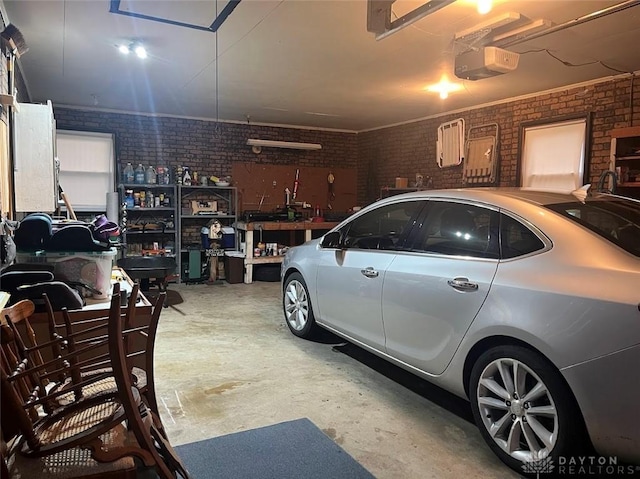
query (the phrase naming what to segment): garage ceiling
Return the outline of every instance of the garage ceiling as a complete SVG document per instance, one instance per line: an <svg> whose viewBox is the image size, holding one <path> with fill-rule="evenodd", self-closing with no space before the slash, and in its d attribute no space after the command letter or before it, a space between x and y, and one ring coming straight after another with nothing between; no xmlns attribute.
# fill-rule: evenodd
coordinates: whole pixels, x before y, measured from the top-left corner
<svg viewBox="0 0 640 479"><path fill-rule="evenodd" d="M361 131L605 77L640 70L640 7L632 6L623 11L508 47L521 55L517 71L476 81L459 80L452 74L455 55L476 46L500 31L492 31L479 40L453 41L456 34L511 12L521 14L521 24L540 19L559 25L614 5L640 3L617 1L493 1L493 11L483 16L476 11L476 0L458 0L380 40L367 29L367 1L338 0L242 0L216 33L110 13L110 1L5 0L3 15L20 30L30 50L19 59L32 102L52 101L54 105L246 122ZM120 1L119 9L208 27L227 4L226 0ZM423 88L439 81L444 74L464 87L444 100ZM120 54L116 46L136 40L143 42L150 54L146 60ZM426 3L421 1L397 0L392 6L391 21L411 13Z"/></svg>

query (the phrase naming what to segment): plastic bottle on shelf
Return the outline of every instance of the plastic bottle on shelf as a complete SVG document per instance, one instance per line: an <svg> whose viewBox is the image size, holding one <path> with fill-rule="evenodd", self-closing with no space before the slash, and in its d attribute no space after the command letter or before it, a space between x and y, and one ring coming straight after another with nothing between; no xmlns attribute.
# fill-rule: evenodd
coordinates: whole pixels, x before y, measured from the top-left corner
<svg viewBox="0 0 640 479"><path fill-rule="evenodd" d="M146 170L145 173L145 180L146 184L156 184L157 179L156 175L156 171L154 167L151 165L149 165Z"/></svg>
<svg viewBox="0 0 640 479"><path fill-rule="evenodd" d="M133 208L135 205L134 201L133 190L129 189L127 190L126 191L125 204L127 208Z"/></svg>
<svg viewBox="0 0 640 479"><path fill-rule="evenodd" d="M135 171L135 176L134 180L135 184L144 184L145 182L145 170L142 164L139 164Z"/></svg>
<svg viewBox="0 0 640 479"><path fill-rule="evenodd" d="M124 168L123 171L123 183L127 184L131 184L134 183L135 179L135 175L132 163L128 162Z"/></svg>
<svg viewBox="0 0 640 479"><path fill-rule="evenodd" d="M183 185L187 186L191 186L191 176L188 167L184 167Z"/></svg>
<svg viewBox="0 0 640 479"><path fill-rule="evenodd" d="M156 169L157 179L157 184L166 185L170 184L169 173L169 169L166 167L162 166L158 166Z"/></svg>

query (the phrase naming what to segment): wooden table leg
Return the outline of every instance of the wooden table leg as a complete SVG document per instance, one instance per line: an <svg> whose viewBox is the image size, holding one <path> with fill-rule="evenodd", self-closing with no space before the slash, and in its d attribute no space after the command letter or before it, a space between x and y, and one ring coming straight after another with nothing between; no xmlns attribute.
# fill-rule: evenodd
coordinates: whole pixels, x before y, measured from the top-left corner
<svg viewBox="0 0 640 479"><path fill-rule="evenodd" d="M253 238L253 231L246 231L245 238L245 266L244 283L248 284L252 283L253 266L252 261L254 253Z"/></svg>

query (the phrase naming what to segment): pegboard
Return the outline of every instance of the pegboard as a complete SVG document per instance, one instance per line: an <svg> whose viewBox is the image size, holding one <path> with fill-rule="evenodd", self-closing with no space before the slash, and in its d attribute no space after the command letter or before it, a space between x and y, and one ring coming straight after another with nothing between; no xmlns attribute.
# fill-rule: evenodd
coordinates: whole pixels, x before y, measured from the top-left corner
<svg viewBox="0 0 640 479"><path fill-rule="evenodd" d="M237 162L232 164L232 176L233 184L238 190L238 210L242 212L248 210L268 212L274 211L284 206L286 201L285 188L293 192L296 170L299 170L299 183L296 200L309 203L313 209L318 204L323 211L345 212L356 205L357 193L357 170L348 168L334 168ZM333 198L330 193L328 179L329 174L333 174L334 178L333 187Z"/></svg>

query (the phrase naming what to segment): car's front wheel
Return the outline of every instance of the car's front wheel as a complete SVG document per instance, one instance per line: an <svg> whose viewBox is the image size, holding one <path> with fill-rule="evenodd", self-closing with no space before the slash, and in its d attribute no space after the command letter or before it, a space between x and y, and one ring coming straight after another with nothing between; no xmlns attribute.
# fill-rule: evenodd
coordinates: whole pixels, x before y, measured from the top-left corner
<svg viewBox="0 0 640 479"><path fill-rule="evenodd" d="M568 457L582 445L584 437L581 418L571 394L559 373L552 364L535 352L520 346L506 345L489 349L478 358L471 372L469 392L475 421L484 439L503 462L521 474L539 472L539 466L553 467L553 462L560 456Z"/></svg>
<svg viewBox="0 0 640 479"><path fill-rule="evenodd" d="M310 338L315 334L317 327L309 295L306 284L301 274L296 272L288 276L284 284L283 295L283 308L286 322L289 328L294 335L304 338Z"/></svg>

